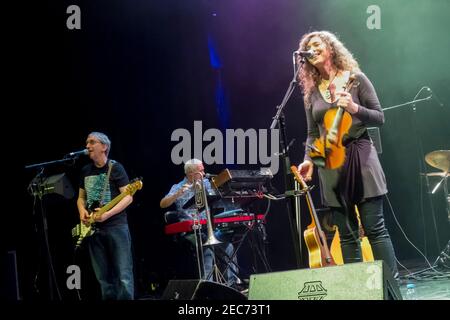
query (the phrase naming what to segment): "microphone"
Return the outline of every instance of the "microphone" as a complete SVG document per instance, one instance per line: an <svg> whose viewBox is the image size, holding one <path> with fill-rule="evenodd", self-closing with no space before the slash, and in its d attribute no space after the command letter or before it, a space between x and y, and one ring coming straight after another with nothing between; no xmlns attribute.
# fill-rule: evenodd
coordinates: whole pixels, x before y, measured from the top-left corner
<svg viewBox="0 0 450 320"><path fill-rule="evenodd" d="M432 88L426 87L427 91L429 91L431 93L431 97L436 99L436 100L441 107L445 106L444 105L437 96L431 89Z"/></svg>
<svg viewBox="0 0 450 320"><path fill-rule="evenodd" d="M294 54L300 55L302 57L306 58L310 58L314 56L315 54L313 50L304 51L300 50L296 50L298 51L294 51Z"/></svg>
<svg viewBox="0 0 450 320"><path fill-rule="evenodd" d="M84 149L84 150L73 152L68 153L66 156L69 157L74 157L82 155L88 155L89 153L88 149Z"/></svg>

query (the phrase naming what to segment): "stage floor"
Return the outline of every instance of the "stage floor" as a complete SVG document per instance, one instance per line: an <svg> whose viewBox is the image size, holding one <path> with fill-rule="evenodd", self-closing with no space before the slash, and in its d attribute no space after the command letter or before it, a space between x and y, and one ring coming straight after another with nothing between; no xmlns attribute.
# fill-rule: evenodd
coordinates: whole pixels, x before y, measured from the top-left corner
<svg viewBox="0 0 450 320"><path fill-rule="evenodd" d="M414 281L409 281L406 283L415 283L415 300L450 300L450 278L445 279L439 279L441 280L434 279ZM405 283L400 286L400 290L404 300L409 300L406 294L407 288L406 289L407 284Z"/></svg>
<svg viewBox="0 0 450 320"><path fill-rule="evenodd" d="M409 300L406 294L407 289L407 285L411 283L415 285L415 300L450 300L450 268L443 266L433 269L424 262L410 261L402 264L405 265L408 270L403 269L399 265L401 278L400 290L404 300Z"/></svg>

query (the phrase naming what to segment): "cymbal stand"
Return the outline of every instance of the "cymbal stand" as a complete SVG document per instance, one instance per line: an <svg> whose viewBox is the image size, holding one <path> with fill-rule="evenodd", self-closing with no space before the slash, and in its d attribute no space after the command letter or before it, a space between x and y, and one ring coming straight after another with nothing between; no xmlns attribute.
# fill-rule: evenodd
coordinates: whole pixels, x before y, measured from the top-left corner
<svg viewBox="0 0 450 320"><path fill-rule="evenodd" d="M450 268L450 240L449 240L445 248L444 248L436 259L433 264L434 267L439 266ZM448 221L450 224L450 196L447 182L449 174L447 173L441 182L443 181L443 189L446 202L446 205L448 217Z"/></svg>

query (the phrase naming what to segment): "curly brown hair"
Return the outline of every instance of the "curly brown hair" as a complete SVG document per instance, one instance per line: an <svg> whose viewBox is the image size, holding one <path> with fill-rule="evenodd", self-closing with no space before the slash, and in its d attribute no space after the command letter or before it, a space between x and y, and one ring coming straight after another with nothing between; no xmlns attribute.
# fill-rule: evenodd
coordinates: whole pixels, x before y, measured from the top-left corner
<svg viewBox="0 0 450 320"><path fill-rule="evenodd" d="M315 32L308 33L302 36L299 45L299 50L306 51L306 47L312 37L316 36L320 37L331 51L334 66L340 71L360 72L358 63L353 56L340 40L332 33L328 31L313 31ZM304 103L306 108L310 108L310 98L313 91L320 83L320 75L316 67L314 67L311 63L307 62L300 64L299 60L298 62L301 67L298 77L301 89L304 95ZM301 56L296 59L300 60Z"/></svg>

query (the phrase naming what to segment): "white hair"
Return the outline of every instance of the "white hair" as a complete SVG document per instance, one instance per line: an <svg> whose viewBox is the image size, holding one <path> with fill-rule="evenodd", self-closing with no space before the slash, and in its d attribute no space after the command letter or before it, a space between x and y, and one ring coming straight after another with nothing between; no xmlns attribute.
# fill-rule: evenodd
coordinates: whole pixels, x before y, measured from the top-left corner
<svg viewBox="0 0 450 320"><path fill-rule="evenodd" d="M87 136L92 136L96 138L104 145L106 145L107 148L105 152L106 154L106 156L108 156L111 148L111 142L107 135L103 133L99 132L92 132Z"/></svg>
<svg viewBox="0 0 450 320"><path fill-rule="evenodd" d="M202 164L202 161L194 158L195 159L191 159L185 162L184 168L185 174L187 174L191 172L196 170L198 165Z"/></svg>

